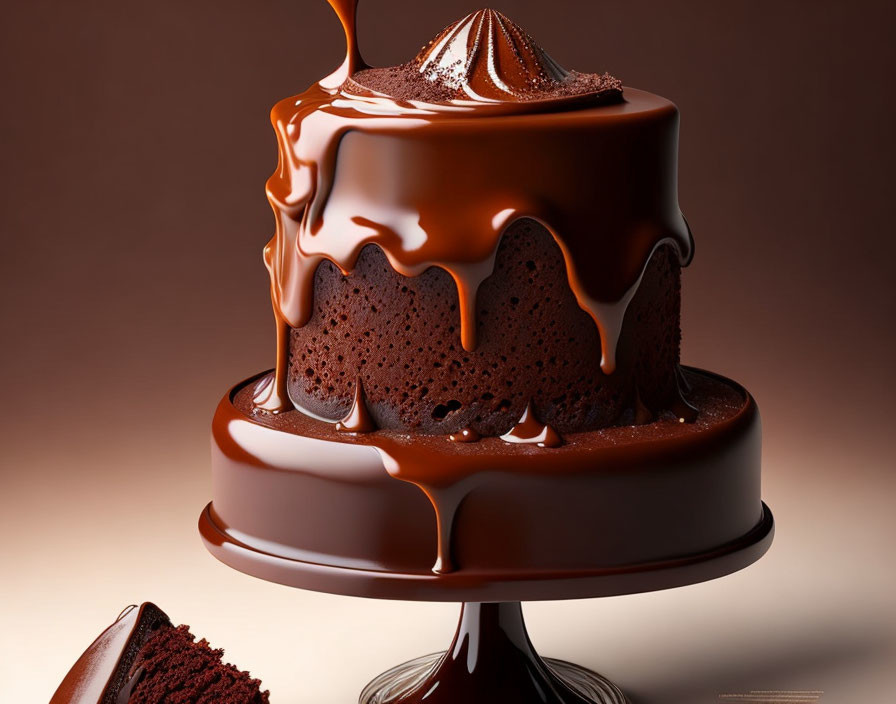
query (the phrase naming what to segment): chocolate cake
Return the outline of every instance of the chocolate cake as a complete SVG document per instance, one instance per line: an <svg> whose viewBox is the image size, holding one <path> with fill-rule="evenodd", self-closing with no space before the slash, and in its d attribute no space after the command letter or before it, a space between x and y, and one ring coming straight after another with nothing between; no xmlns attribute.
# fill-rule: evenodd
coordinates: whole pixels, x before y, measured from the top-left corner
<svg viewBox="0 0 896 704"><path fill-rule="evenodd" d="M681 270L691 260L694 243L677 201L678 109L666 99L626 86L607 74L566 71L509 19L491 9L475 12L439 33L411 62L375 69L363 63L355 37L356 0L332 0L349 41L346 60L334 74L272 109L281 161L266 187L277 229L265 252L277 330L276 367L236 385L221 400L213 424L213 500L199 520L206 546L221 560L250 574L298 587L385 598L482 601L569 598L658 588L721 575L756 558L768 545L772 522L760 499L760 420L755 402L741 386L720 376L679 366Z"/></svg>
<svg viewBox="0 0 896 704"><path fill-rule="evenodd" d="M197 642L187 626L173 626L166 614L153 604L145 603L140 606L130 606L95 640L74 665L53 696L51 704L268 704L269 692L260 690L260 682L231 665L222 663L223 650L210 648L204 639Z"/></svg>

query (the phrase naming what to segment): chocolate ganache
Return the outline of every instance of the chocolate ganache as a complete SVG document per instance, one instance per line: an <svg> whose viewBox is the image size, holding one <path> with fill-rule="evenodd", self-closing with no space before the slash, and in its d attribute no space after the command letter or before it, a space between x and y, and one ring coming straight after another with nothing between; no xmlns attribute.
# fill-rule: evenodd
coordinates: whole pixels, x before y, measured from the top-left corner
<svg viewBox="0 0 896 704"><path fill-rule="evenodd" d="M445 29L410 63L391 68L367 68L356 46L354 2L334 2L349 39L346 61L338 71L299 96L277 103L272 113L281 160L266 189L277 220L276 234L265 250L278 333L277 373L256 399L260 408L276 413L296 407L322 420L341 421L361 399L376 427L448 435L467 429L481 435L507 435L528 410L558 433L650 421L665 411L691 420L695 411L682 401L678 384L679 268L690 260L693 243L676 201L677 110L666 100L622 86L611 76L566 71L506 17L490 9L476 12Z"/></svg>

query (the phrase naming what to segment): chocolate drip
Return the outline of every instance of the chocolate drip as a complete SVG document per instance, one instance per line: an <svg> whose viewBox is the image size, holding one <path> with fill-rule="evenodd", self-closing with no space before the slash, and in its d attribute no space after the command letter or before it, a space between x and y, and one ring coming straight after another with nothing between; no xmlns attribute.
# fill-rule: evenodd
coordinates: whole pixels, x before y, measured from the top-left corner
<svg viewBox="0 0 896 704"><path fill-rule="evenodd" d="M469 428L465 428L458 432L450 434L449 438L452 442L461 443L474 443L481 440L481 435L476 430Z"/></svg>
<svg viewBox="0 0 896 704"><path fill-rule="evenodd" d="M364 395L362 382L359 375L356 383L355 392L351 409L346 416L335 424L335 428L338 432L359 434L360 433L369 433L375 431L377 427L367 407Z"/></svg>
<svg viewBox="0 0 896 704"><path fill-rule="evenodd" d="M361 56L357 39L357 12L358 0L327 0L338 16L343 28L346 39L346 57L342 65L332 74L320 83L330 88L334 88L340 85L350 76L356 72L366 68L366 64Z"/></svg>
<svg viewBox="0 0 896 704"><path fill-rule="evenodd" d="M412 484L422 491L431 503L435 514L437 533L436 559L432 568L434 574L444 574L456 571L457 567L453 558L452 539L457 512L462 502L481 479L475 472L452 472L439 462L431 463L436 457L412 442L404 442L380 433L373 437L371 444L379 451L387 472L394 478Z"/></svg>
<svg viewBox="0 0 896 704"><path fill-rule="evenodd" d="M500 437L504 442L519 444L535 444L539 447L546 448L555 448L564 444L561 436L549 425L541 423L536 416L530 400L519 422L507 433Z"/></svg>
<svg viewBox="0 0 896 704"><path fill-rule="evenodd" d="M676 416L681 423L694 423L697 419L699 415L699 410L684 398L681 389L679 389L671 406L671 410Z"/></svg>
<svg viewBox="0 0 896 704"><path fill-rule="evenodd" d="M456 515L461 503L466 498L468 491L463 483L445 488L434 488L430 486L420 485L432 504L436 514L437 530L437 556L431 571L436 574L446 574L458 570L453 557L452 541Z"/></svg>
<svg viewBox="0 0 896 704"><path fill-rule="evenodd" d="M253 397L255 406L257 409L276 414L285 411L292 410L293 406L288 397L285 374L275 376L265 377L256 385ZM277 369L285 368L288 363L288 343L285 339L281 339L288 327L283 321L277 319Z"/></svg>

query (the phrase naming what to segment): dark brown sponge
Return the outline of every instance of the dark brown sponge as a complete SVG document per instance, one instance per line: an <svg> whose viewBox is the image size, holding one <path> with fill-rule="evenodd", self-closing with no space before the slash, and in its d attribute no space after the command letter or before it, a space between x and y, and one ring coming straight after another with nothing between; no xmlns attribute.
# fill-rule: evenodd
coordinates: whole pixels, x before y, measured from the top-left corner
<svg viewBox="0 0 896 704"><path fill-rule="evenodd" d="M579 305L570 289L563 255L550 233L534 220L520 220L508 229L499 244L494 273L480 287L477 302L477 348L466 352L460 343L460 320L456 287L448 272L435 267L412 279L394 272L381 249L370 244L361 252L355 270L347 277L328 261L316 270L313 316L304 327L291 330L288 388L292 402L316 414L334 420L348 414L357 378L361 378L370 413L379 427L445 435L469 426L484 435L500 435L514 426L531 398L538 418L562 432L576 432L635 422L637 409L644 406L658 412L671 407L676 398L680 335L680 268L674 248L662 245L654 254L626 314L617 351L617 371L607 376L600 371L600 338L593 320Z"/></svg>
<svg viewBox="0 0 896 704"><path fill-rule="evenodd" d="M133 667L137 669L142 668L143 674L128 700L129 704L268 704L269 692L260 690L260 682L233 666L222 662L223 650L210 648L207 640L196 641L186 625L175 628L168 626L159 629L142 647Z"/></svg>

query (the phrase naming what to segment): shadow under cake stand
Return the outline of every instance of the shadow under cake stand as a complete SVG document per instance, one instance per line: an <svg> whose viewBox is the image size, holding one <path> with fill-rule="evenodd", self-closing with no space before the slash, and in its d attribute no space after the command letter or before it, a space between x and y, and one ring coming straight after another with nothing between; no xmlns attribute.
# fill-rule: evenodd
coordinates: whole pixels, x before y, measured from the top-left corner
<svg viewBox="0 0 896 704"><path fill-rule="evenodd" d="M678 587L722 577L752 564L768 550L774 535L774 520L768 507L757 499L758 522L735 538L708 550L662 559L590 569L505 570L465 569L439 574L426 569L410 570L404 565L347 563L342 557L314 553L314 560L275 541L255 538L227 516L228 498L241 493L240 482L247 479L255 484L262 466L277 483L290 476L271 459L250 455L278 441L277 430L263 428L239 410L233 402L239 392L263 378L263 374L235 387L222 401L215 416L213 468L216 497L200 515L199 529L206 547L220 562L252 576L293 587L343 595L405 600L462 602L461 618L449 650L424 656L392 668L369 683L360 695L360 704L498 704L625 704L629 702L618 687L596 673L571 663L538 656L527 634L520 602L614 596ZM718 471L755 474L748 483L758 491L758 413L751 397L733 382L724 380L744 393L745 404L732 421L730 443L716 432L696 440L708 448L699 461L718 454ZM254 515L266 508L243 497L238 502ZM328 513L333 521L353 520L336 507ZM268 510L283 510L276 505L278 489L271 489ZM286 447L281 445L274 453L282 459Z"/></svg>

